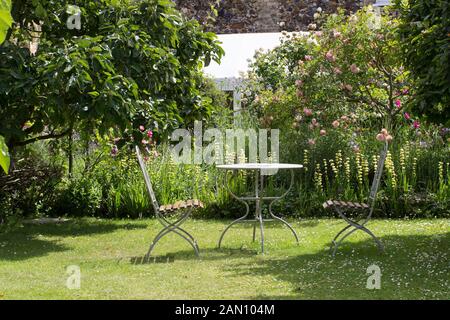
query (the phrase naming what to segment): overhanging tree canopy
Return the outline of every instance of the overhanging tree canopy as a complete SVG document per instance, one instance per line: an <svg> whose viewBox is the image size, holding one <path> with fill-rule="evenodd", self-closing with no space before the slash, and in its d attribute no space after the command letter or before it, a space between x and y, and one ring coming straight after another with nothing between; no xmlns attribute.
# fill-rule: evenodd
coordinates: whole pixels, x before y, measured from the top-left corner
<svg viewBox="0 0 450 320"><path fill-rule="evenodd" d="M185 20L169 0L143 0L139 1L117 0L76 1L46 0L13 0L12 14L16 22L0 49L0 134L4 135L10 147L24 145L39 140L64 136L74 128L97 128L102 134L113 127L119 134L126 134L140 140L139 126L162 131L193 120L210 112L208 103L203 100L199 92L199 78L203 65L211 60L219 60L223 53L214 34L206 32L195 20ZM79 6L81 13L81 30L69 29L66 22L70 16L69 4ZM26 46L33 39L38 39L38 49L34 55Z"/></svg>

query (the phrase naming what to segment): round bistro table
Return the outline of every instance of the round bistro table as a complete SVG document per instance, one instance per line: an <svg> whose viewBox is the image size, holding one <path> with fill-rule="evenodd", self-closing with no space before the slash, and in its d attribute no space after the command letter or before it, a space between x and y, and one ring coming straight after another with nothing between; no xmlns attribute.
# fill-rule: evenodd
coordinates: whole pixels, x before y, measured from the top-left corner
<svg viewBox="0 0 450 320"><path fill-rule="evenodd" d="M259 223L261 235L261 251L264 255L264 222L273 221L279 221L288 227L292 232L298 245L299 242L298 235L292 226L288 222L277 216L272 211L272 205L276 202L283 198L289 193L293 186L294 182L294 170L303 168L303 166L298 164L272 163L242 163L240 164L218 165L217 168L227 171L240 171L238 170L253 171L255 174L255 195L248 197L239 197L230 190L228 183L228 172L225 172L225 185L229 193L237 200L245 205L246 209L245 215L229 224L222 233L219 240L218 247L220 248L223 239L227 231L234 225L238 223L250 222L253 223L253 241L255 241L256 231L256 225ZM280 170L290 170L291 174L291 181L288 190L280 196L276 197L268 197L263 195L264 181L264 177L276 174ZM269 213L272 219L264 219L262 213L262 203L265 201L270 201L269 208ZM255 201L256 206L254 219L247 219L250 212L249 205L250 201Z"/></svg>

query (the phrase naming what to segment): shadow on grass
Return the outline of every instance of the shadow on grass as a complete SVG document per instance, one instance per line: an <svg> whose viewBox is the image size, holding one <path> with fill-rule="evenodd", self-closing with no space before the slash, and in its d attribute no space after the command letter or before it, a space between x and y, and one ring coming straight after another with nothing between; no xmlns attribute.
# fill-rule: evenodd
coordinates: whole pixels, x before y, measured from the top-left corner
<svg viewBox="0 0 450 320"><path fill-rule="evenodd" d="M310 228L315 227L320 224L319 220L315 219L316 220L299 220L297 223L297 225L301 228Z"/></svg>
<svg viewBox="0 0 450 320"><path fill-rule="evenodd" d="M136 265L142 264L165 263L171 263L177 260L182 261L209 261L237 259L246 258L250 258L258 255L258 251L241 247L242 248L206 248L204 249L200 248L200 257L196 257L194 250L182 250L167 254L152 254L149 259L144 256L124 258L120 259L127 261L131 264Z"/></svg>
<svg viewBox="0 0 450 320"><path fill-rule="evenodd" d="M209 261L227 261L223 266L223 270L229 276L239 278L271 278L274 284L281 283L286 294L270 295L263 292L248 299L448 299L450 292L448 285L450 270L450 232L431 235L389 235L379 238L385 246L385 252L380 252L371 238L357 242L349 241L343 243L339 248L335 258L330 255L329 250L330 243L326 243L316 251L308 251L301 247L288 248L281 256L270 252L261 257L258 250L244 248L201 248L201 258L197 258L192 250L178 251L170 255L175 261L179 260L196 262ZM372 264L381 268L381 290L367 290L368 275L367 270ZM165 256L154 256L157 260L164 261Z"/></svg>
<svg viewBox="0 0 450 320"><path fill-rule="evenodd" d="M0 238L0 261L4 260L17 261L24 260L36 257L43 256L51 252L60 252L65 251L71 249L66 246L60 244L56 241L41 240L30 237L23 238L15 236L10 236L6 241L3 235Z"/></svg>
<svg viewBox="0 0 450 320"><path fill-rule="evenodd" d="M0 260L24 260L45 255L52 252L59 252L72 249L64 245L59 244L57 239L44 239L40 237L74 237L108 233L123 229L127 230L147 228L146 224L118 224L117 222L97 221L78 219L59 224L27 225L5 233L0 233Z"/></svg>
<svg viewBox="0 0 450 320"><path fill-rule="evenodd" d="M73 237L97 234L103 234L113 232L117 230L125 230L144 229L148 226L144 223L134 223L120 224L113 220L112 221L106 220L99 220L75 219L60 224L36 225L27 225L15 231L16 232L21 232L28 234L38 234L50 236L57 236L64 237L68 236Z"/></svg>
<svg viewBox="0 0 450 320"><path fill-rule="evenodd" d="M211 261L215 260L240 258L252 256L256 256L260 254L260 229L259 222L246 222L233 225L228 231L223 240L221 248L202 248L200 242L200 260ZM269 230L286 233L292 241L293 245L295 245L295 240L292 236L291 230L285 225L279 221L272 220L264 222L264 229L266 233ZM312 228L316 226L320 223L319 220L307 220L287 219L299 236L302 228ZM232 233L237 228L245 230L248 234L249 241L244 241L233 248L229 247L226 241L233 237ZM192 249L186 249L170 253L170 255L175 255L176 259L181 260L199 260L195 255ZM216 241L218 241L220 236L225 229L233 220L214 220L215 222L219 222L224 225L217 229L217 237ZM251 242L254 223L256 226L256 240ZM159 255L152 254L152 257L156 257L158 259L165 259L165 254ZM340 221L329 220L332 223L342 224L342 222ZM162 239L161 242L168 241L172 240ZM144 259L144 256L133 258ZM256 247L252 248L247 247L256 245ZM202 220L197 220L197 222L204 221ZM186 245L187 248L190 246Z"/></svg>
<svg viewBox="0 0 450 320"><path fill-rule="evenodd" d="M143 255L145 256L141 256L133 257L129 258L129 263L135 265L156 264L165 264L172 263L176 260L174 255L167 254L169 255L161 256L150 256L150 257Z"/></svg>
<svg viewBox="0 0 450 320"><path fill-rule="evenodd" d="M284 219L295 228L293 229L302 228L310 228L315 227L321 222L313 220L308 220ZM272 229L287 228L282 222L276 220L264 221L264 229ZM234 228L237 226L244 229L253 229L254 224L259 231L259 222L255 222L247 222L235 224L232 228ZM224 223L224 227L221 231L234 220L219 220Z"/></svg>
<svg viewBox="0 0 450 320"><path fill-rule="evenodd" d="M258 260L257 264L240 263L227 270L238 276L269 276L278 281L289 284L291 290L282 297L272 297L264 295L252 297L252 299L389 299L448 299L450 292L448 285L448 276L450 272L450 261L449 253L450 233L431 235L411 235L401 236L391 235L380 238L386 247L385 252L380 253L372 239L356 242L348 242L341 245L335 258L331 257L327 246L315 253L309 254L301 254L288 257L269 257ZM373 264L380 267L382 276L381 290L368 290L366 287L369 275L366 269Z"/></svg>

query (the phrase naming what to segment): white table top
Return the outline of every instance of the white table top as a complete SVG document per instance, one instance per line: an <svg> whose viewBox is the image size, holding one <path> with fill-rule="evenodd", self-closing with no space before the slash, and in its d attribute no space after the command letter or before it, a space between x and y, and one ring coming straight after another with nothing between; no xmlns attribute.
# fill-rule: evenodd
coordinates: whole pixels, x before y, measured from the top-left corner
<svg viewBox="0 0 450 320"><path fill-rule="evenodd" d="M240 163L240 164L218 165L217 164L217 168L221 169L232 170L260 170L281 169L299 169L303 168L303 165L298 164L278 163Z"/></svg>

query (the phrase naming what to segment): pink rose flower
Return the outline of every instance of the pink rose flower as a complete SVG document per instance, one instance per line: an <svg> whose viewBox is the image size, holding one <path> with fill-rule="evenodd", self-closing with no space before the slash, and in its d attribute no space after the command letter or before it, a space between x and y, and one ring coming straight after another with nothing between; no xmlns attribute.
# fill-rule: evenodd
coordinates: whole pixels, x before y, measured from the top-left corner
<svg viewBox="0 0 450 320"><path fill-rule="evenodd" d="M354 74L356 74L360 72L360 68L355 64L352 64L350 67L350 71Z"/></svg>
<svg viewBox="0 0 450 320"><path fill-rule="evenodd" d="M328 51L326 54L325 58L330 62L334 62L336 61L336 57L334 55L332 51Z"/></svg>
<svg viewBox="0 0 450 320"><path fill-rule="evenodd" d="M406 112L404 113L404 117L406 120L410 120L411 118L410 114Z"/></svg>
<svg viewBox="0 0 450 320"><path fill-rule="evenodd" d="M140 131L143 132L145 131L145 127L142 125L140 125L139 128Z"/></svg>
<svg viewBox="0 0 450 320"><path fill-rule="evenodd" d="M321 131L320 129L320 134L321 136L325 136L327 134L326 130L322 129Z"/></svg>
<svg viewBox="0 0 450 320"><path fill-rule="evenodd" d="M153 137L153 133L150 129L147 133L147 137L151 139Z"/></svg>
<svg viewBox="0 0 450 320"><path fill-rule="evenodd" d="M313 114L312 110L307 108L306 108L302 111L304 111L305 116L312 116Z"/></svg>
<svg viewBox="0 0 450 320"><path fill-rule="evenodd" d="M336 38L340 38L341 36L341 32L334 30L333 33L333 37Z"/></svg>
<svg viewBox="0 0 450 320"><path fill-rule="evenodd" d="M312 56L310 55L305 55L304 57L305 61L311 61L312 60Z"/></svg>
<svg viewBox="0 0 450 320"><path fill-rule="evenodd" d="M420 127L420 122L417 120L415 120L413 124L414 129L419 129Z"/></svg>
<svg viewBox="0 0 450 320"><path fill-rule="evenodd" d="M386 140L386 136L384 134L380 133L376 136L376 139L379 141L384 141Z"/></svg>
<svg viewBox="0 0 450 320"><path fill-rule="evenodd" d="M114 145L111 150L111 156L115 157L116 156L117 156L119 151L117 147L117 146Z"/></svg>
<svg viewBox="0 0 450 320"><path fill-rule="evenodd" d="M314 139L308 139L308 144L312 146L316 144L316 140Z"/></svg>
<svg viewBox="0 0 450 320"><path fill-rule="evenodd" d="M303 81L299 79L298 80L297 79L295 83L297 87L301 87L303 85Z"/></svg>
<svg viewBox="0 0 450 320"><path fill-rule="evenodd" d="M402 104L400 100L398 98L395 102L396 107L399 108L400 108Z"/></svg>
<svg viewBox="0 0 450 320"><path fill-rule="evenodd" d="M342 73L341 69L337 67L335 67L334 69L333 67L333 72L338 75L341 75Z"/></svg>
<svg viewBox="0 0 450 320"><path fill-rule="evenodd" d="M148 143L150 142L144 139L140 142L144 145L150 144Z"/></svg>
<svg viewBox="0 0 450 320"><path fill-rule="evenodd" d="M389 134L387 130L388 129L383 128L380 133L376 136L376 139L379 141L384 141L388 142L388 143L392 141L393 139L392 135Z"/></svg>
<svg viewBox="0 0 450 320"><path fill-rule="evenodd" d="M336 121L333 121L332 125L335 129L339 127L340 125L339 121L338 120L334 120Z"/></svg>

